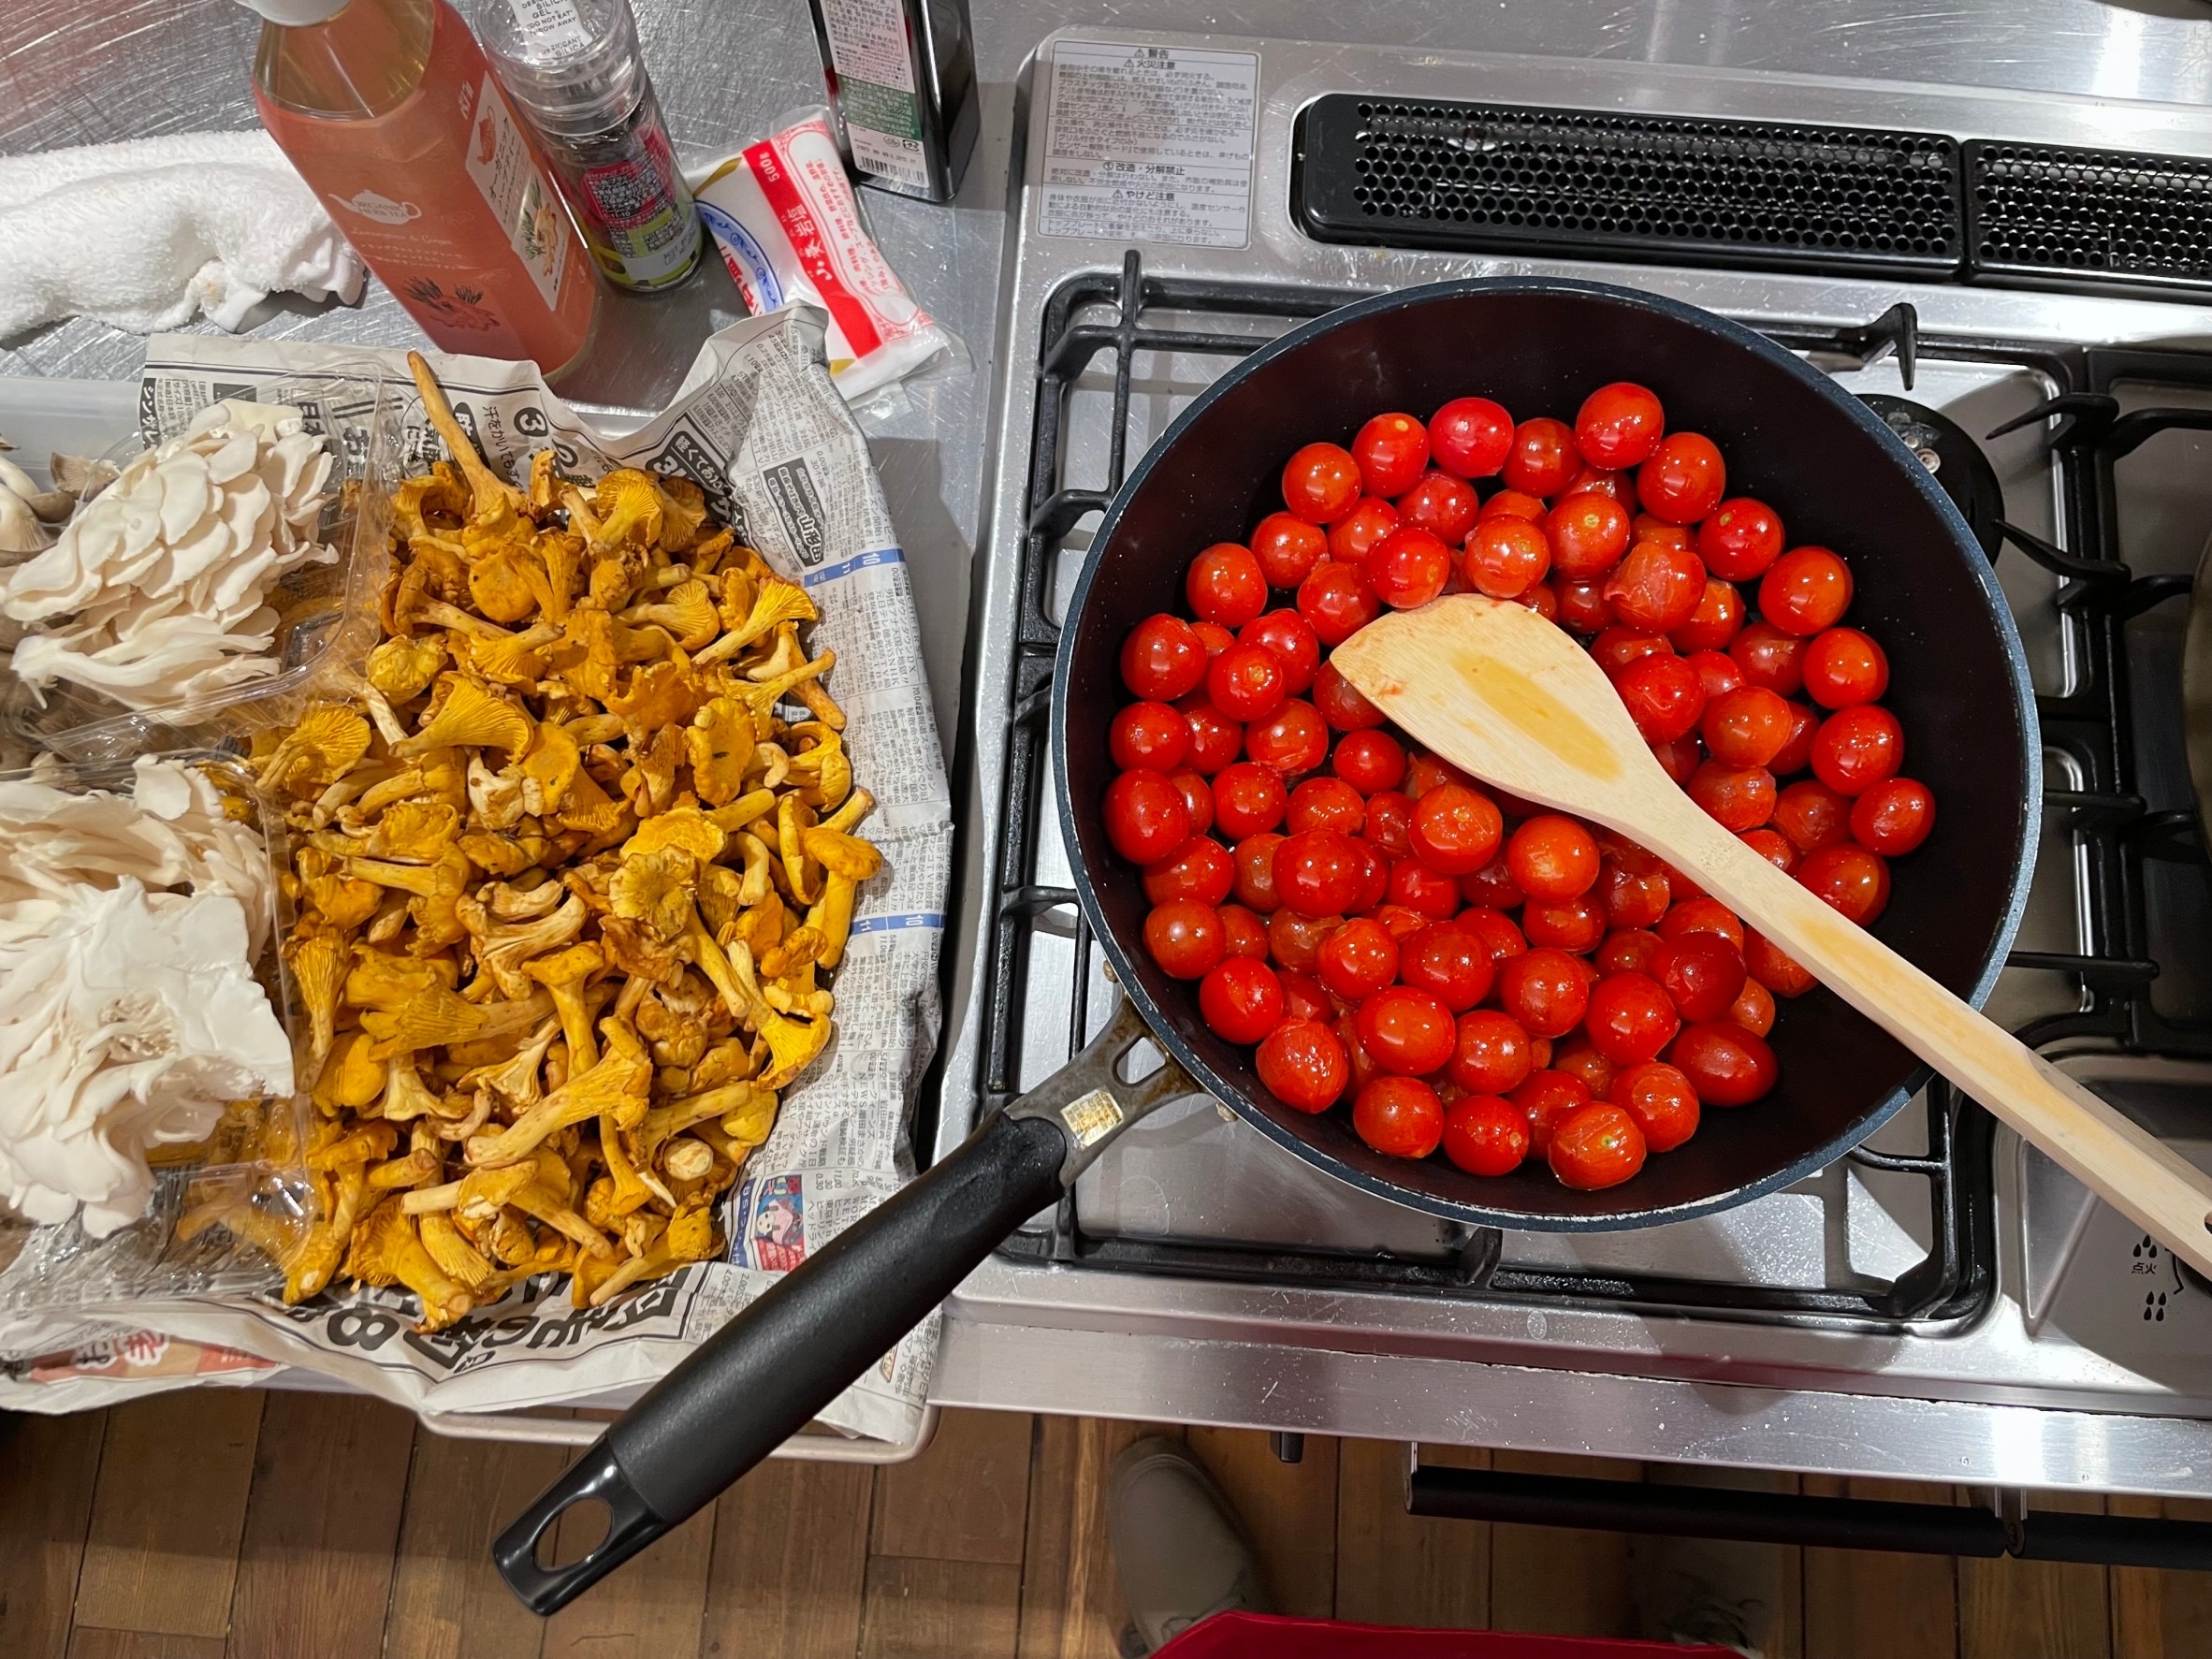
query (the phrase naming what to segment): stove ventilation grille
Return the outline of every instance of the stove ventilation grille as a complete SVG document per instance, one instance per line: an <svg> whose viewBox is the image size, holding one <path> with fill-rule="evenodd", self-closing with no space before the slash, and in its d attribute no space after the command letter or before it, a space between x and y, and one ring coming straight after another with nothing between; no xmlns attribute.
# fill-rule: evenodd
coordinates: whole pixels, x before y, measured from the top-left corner
<svg viewBox="0 0 2212 1659"><path fill-rule="evenodd" d="M1302 112L1293 198L1305 229L1319 240L1695 263L1946 276L1957 273L1964 254L1960 147L1949 137L1888 131L1326 95Z"/></svg>
<svg viewBox="0 0 2212 1659"><path fill-rule="evenodd" d="M2212 162L2142 154L1976 141L1966 146L1970 224L1976 269L2006 284L2075 286L2140 285L2212 287Z"/></svg>

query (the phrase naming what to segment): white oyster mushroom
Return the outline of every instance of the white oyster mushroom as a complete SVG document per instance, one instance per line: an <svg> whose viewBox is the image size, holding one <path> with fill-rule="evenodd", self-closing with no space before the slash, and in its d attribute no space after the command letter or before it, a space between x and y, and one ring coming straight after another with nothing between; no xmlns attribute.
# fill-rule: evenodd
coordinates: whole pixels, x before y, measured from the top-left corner
<svg viewBox="0 0 2212 1659"><path fill-rule="evenodd" d="M44 626L19 643L12 661L15 674L36 692L59 680L93 688L133 708L193 702L276 671L270 650L278 618L269 596L294 570L335 560L336 552L316 540L334 459L327 442L305 431L298 410L231 401L205 409L183 433L134 458L44 552L0 576L0 617Z"/></svg>

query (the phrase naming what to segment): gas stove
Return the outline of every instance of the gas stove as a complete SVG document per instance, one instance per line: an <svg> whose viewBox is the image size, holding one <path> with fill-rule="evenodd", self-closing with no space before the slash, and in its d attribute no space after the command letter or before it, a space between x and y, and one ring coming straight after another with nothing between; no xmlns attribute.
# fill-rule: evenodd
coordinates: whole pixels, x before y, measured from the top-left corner
<svg viewBox="0 0 2212 1659"><path fill-rule="evenodd" d="M1362 293L1456 276L1549 273L1640 286L1732 316L1794 348L1876 408L1966 512L2016 614L2040 702L2046 792L2031 902L1987 1012L2212 1167L2212 880L2187 773L2178 703L2182 610L2212 510L2212 314L2201 306L2202 252L2159 215L2212 181L2212 113L2172 108L1674 67L1161 36L1081 26L1040 48L1021 103L1003 315L997 472L978 569L962 773L969 795L952 1023L929 1128L941 1153L989 1110L1050 1074L1112 1013L1117 996L1075 905L1051 791L1045 713L1057 619L1101 511L1130 463L1208 383L1268 338ZM2033 1486L2084 1479L2107 1489L2212 1493L2212 1292L2065 1175L1939 1082L1862 1149L1791 1189L1703 1220L1623 1234L1500 1234L1420 1216L1330 1182L1201 1097L1161 1111L1123 1136L1055 1212L1035 1218L958 1293L938 1393L955 1402L1020 1348L1035 1405L1379 1434ZM1887 170L1921 219L1805 215L1807 202L1862 200L1821 169ZM1726 177L1743 171L1738 222L1710 224L1676 211L1668 179ZM2117 229L2084 239L2081 204L2101 192ZM2171 159L2154 167L2074 153L2116 146Z"/></svg>

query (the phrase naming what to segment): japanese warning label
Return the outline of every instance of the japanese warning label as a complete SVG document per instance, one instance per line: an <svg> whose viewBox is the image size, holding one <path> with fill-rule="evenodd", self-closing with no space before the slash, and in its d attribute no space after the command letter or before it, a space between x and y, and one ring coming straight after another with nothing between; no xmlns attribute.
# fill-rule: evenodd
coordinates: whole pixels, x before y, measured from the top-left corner
<svg viewBox="0 0 2212 1659"><path fill-rule="evenodd" d="M1249 244L1258 56L1251 53L1063 40L1055 44L1052 65L1040 218L1042 235L1241 248Z"/></svg>

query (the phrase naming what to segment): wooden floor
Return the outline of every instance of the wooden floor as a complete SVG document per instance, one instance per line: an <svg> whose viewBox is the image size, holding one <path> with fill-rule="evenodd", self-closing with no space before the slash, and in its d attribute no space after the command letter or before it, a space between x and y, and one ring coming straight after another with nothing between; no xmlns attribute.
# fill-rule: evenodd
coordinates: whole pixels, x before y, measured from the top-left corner
<svg viewBox="0 0 2212 1659"><path fill-rule="evenodd" d="M79 1418L28 1420L0 1445L0 1655L17 1659L1112 1659L1123 1617L1099 1506L1103 1476L1115 1452L1146 1427L1080 1419L952 1412L920 1462L884 1470L782 1463L766 1467L559 1618L542 1623L513 1603L487 1563L488 1539L563 1463L563 1451L440 1439L395 1409L357 1398L206 1389ZM1628 1540L1622 1535L1408 1519L1401 1507L1397 1446L1309 1439L1302 1463L1281 1464L1257 1432L1152 1430L1183 1437L1226 1488L1257 1535L1276 1602L1285 1611L1384 1622L1633 1635ZM2212 1576L1812 1550L1779 1552L1777 1596L1784 1614L1771 1652L1809 1659L2168 1659L2212 1654ZM1637 1466L1498 1453L1495 1465L1637 1479ZM1944 1490L1852 1481L1853 1492L1943 1501ZM1492 1453L1435 1451L1432 1458L1486 1464ZM2157 1513L2157 1505L2113 1500L2115 1511Z"/></svg>

